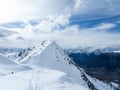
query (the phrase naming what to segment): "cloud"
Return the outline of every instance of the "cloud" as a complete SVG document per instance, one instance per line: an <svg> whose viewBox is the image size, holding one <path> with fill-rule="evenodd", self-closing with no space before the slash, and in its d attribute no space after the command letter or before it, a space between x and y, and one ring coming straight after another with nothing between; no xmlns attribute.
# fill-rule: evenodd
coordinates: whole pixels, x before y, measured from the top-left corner
<svg viewBox="0 0 120 90"><path fill-rule="evenodd" d="M53 15L49 16L44 20L39 23L39 24L34 27L35 31L34 29L35 33L37 30L37 34L39 32L49 32L60 29L62 26L68 25L69 21L69 15L60 15L56 16Z"/></svg>
<svg viewBox="0 0 120 90"><path fill-rule="evenodd" d="M83 8L84 3L83 5L83 0L74 0L74 4L75 2L74 7L76 11L80 10L80 8Z"/></svg>
<svg viewBox="0 0 120 90"><path fill-rule="evenodd" d="M60 13L67 13L65 14L69 13L70 9L71 6L72 8L73 4L73 0L60 0L58 4L58 0L50 0L52 1L46 0L35 0L37 1L31 0L10 0L12 1L6 0L1 0L0 3L0 14L1 12L0 22L2 23L21 20L27 19L25 20L41 19L47 17L48 15Z"/></svg>
<svg viewBox="0 0 120 90"><path fill-rule="evenodd" d="M0 12L1 16L0 19L0 23L10 22L12 21L27 20L35 20L42 19L48 16L48 15L59 14L72 14L70 15L79 14L85 14L87 15L91 13L93 14L97 13L95 14L108 14L112 15L119 14L120 9L119 6L120 1L116 0L106 0L102 1L98 0L60 0L58 3L58 0L50 0L52 1L46 0L35 0L37 1L31 0L0 0ZM104 12L105 11L107 12Z"/></svg>
<svg viewBox="0 0 120 90"><path fill-rule="evenodd" d="M92 31L94 31L101 32L99 31L104 32L109 31L109 30L114 28L118 25L114 23L101 23L99 24L94 26L90 28L81 29L81 30L85 30L88 31L86 30Z"/></svg>
<svg viewBox="0 0 120 90"><path fill-rule="evenodd" d="M104 12L106 14L111 14L113 15L113 11L112 13L110 11L116 9L114 8L118 8L118 6L115 7L116 4L120 2L115 1L111 0L108 3L108 0L103 1L97 0L91 0L93 1L87 0L60 0L58 4L58 0L50 0L52 1L46 0L35 0L37 1L31 0L13 0L10 1L8 0L3 1L0 1L0 6L1 4L0 11L1 15L0 20L1 24L3 22L9 22L13 21L20 20L24 22L24 27L22 28L6 28L6 30L15 32L19 33L20 36L24 38L24 40L18 41L13 41L12 39L15 37L12 37L11 42L12 42L11 45L19 47L18 46L17 42L18 44L19 42L19 46L28 45L32 45L40 42L40 41L45 39L45 40L49 39L54 40L61 44L62 47L67 48L74 48L82 46L104 46L119 45L120 43L120 35L115 33L109 33L105 31L111 29L112 29L117 25L113 23L102 23L99 25L94 26L96 27L81 29L79 25L69 25L70 20L68 19L72 16L77 14L79 15L84 14L89 16L90 13L95 14L103 14L103 11L107 11L111 13ZM0 44L0 45L4 46L5 42L9 43L10 45L10 40L6 40L8 41L2 39L0 42L3 44ZM35 25L30 24L29 20L37 21L38 23ZM5 34L6 37L12 34ZM9 8L8 7L8 6L13 6ZM22 39L18 37L17 39ZM2 9L5 8L4 10ZM92 12L95 11L97 12ZM5 31L0 31L3 32Z"/></svg>
<svg viewBox="0 0 120 90"><path fill-rule="evenodd" d="M0 28L0 47L8 47L6 48L13 47L25 47L26 45L24 43L24 39L22 38L18 32L10 30L6 28Z"/></svg>
<svg viewBox="0 0 120 90"><path fill-rule="evenodd" d="M112 23L102 23L93 29L98 30L108 30L113 28L117 26L116 24Z"/></svg>
<svg viewBox="0 0 120 90"><path fill-rule="evenodd" d="M76 11L75 14L80 15L84 15L88 16L91 15L95 16L96 15L100 17L101 16L111 16L120 14L120 6L119 8L120 1L118 0L75 0L75 8L77 9L77 13Z"/></svg>
<svg viewBox="0 0 120 90"><path fill-rule="evenodd" d="M4 29L0 29L0 38L5 38L11 36L15 34L19 34L17 32L11 31Z"/></svg>
<svg viewBox="0 0 120 90"><path fill-rule="evenodd" d="M33 45L38 43L42 41L43 40L54 40L58 42L63 48L70 48L85 47L90 46L90 47L94 46L96 47L107 46L105 47L110 46L119 45L120 43L120 39L119 41L120 36L119 33L111 33L105 32L105 31L110 29L116 26L115 25L114 23L100 23L102 24L95 26L97 27L81 29L78 24L74 25L70 25L69 27L69 16L61 15L57 15L59 16L53 16L45 17L47 18L42 20L36 25L32 25L28 22L24 22L26 23L26 25L24 29L20 28L16 29L16 28L11 30L16 31L24 38L23 44L26 43L26 45ZM63 23L61 25L61 22L65 22ZM63 28L60 27L62 26Z"/></svg>

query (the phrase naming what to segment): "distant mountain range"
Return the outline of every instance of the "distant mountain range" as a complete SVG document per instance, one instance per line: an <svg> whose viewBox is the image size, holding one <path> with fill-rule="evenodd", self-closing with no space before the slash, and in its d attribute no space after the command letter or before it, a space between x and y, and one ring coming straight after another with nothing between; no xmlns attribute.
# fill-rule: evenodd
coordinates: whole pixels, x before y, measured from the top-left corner
<svg viewBox="0 0 120 90"><path fill-rule="evenodd" d="M73 60L74 61L81 67L85 69L85 70L88 74L101 80L106 80L110 82L112 81L120 84L120 78L119 80L120 76L120 48L118 47L114 47L116 48L94 48L96 49L90 48L83 48L72 50L67 50L66 53L68 53L68 54Z"/></svg>
<svg viewBox="0 0 120 90"><path fill-rule="evenodd" d="M92 54L91 53L97 54L104 53L120 53L120 46L113 46L111 47L83 47L72 49L66 49L64 50L68 53L83 53L90 54L88 53Z"/></svg>

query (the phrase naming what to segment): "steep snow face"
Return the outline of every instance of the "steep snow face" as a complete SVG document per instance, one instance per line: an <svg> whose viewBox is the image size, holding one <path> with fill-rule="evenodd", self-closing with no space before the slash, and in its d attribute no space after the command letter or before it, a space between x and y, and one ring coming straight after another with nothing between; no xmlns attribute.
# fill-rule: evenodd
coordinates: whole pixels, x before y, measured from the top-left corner
<svg viewBox="0 0 120 90"><path fill-rule="evenodd" d="M78 83L82 84L87 87L87 85L81 77L83 75L79 72L81 71L76 68L78 67L76 67L71 63L73 63L69 57L65 55L63 51L55 42L47 41L48 42L44 42L42 45L42 47L37 48L39 49L34 50L34 52L30 53L31 58L30 56L30 58L26 57L22 60L19 62L22 64L27 64L28 66L32 66L34 68L46 68L56 70L58 70L68 74L71 78L75 79Z"/></svg>
<svg viewBox="0 0 120 90"><path fill-rule="evenodd" d="M20 59L19 57L17 61L18 63L23 62L34 56L39 55L37 54L42 54L40 53L44 51L45 48L46 50L46 47L52 42L50 41L44 41L39 44L35 46L33 46L33 47L28 49L24 51L22 55L20 55ZM36 59L35 61L37 61ZM50 51L49 50L49 52L50 52Z"/></svg>
<svg viewBox="0 0 120 90"><path fill-rule="evenodd" d="M15 72L13 73L26 70L32 69L31 68L27 66L19 65L11 61L5 57L1 55L0 56L0 71L1 75L12 74L10 73Z"/></svg>

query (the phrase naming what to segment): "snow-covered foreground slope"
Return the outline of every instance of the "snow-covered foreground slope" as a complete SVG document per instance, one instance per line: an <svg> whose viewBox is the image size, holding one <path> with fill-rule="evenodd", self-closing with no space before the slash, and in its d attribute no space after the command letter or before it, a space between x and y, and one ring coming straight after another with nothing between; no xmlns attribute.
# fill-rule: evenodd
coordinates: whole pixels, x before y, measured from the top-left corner
<svg viewBox="0 0 120 90"><path fill-rule="evenodd" d="M117 84L107 84L101 81L97 80L93 78L88 75L69 58L64 52L55 42L49 41L45 41L38 45L28 50L17 59L16 60L15 62L17 62L16 65L25 66L31 67L31 70L26 70L25 68L26 71L13 74L1 77L0 80L0 90L91 90L117 90ZM7 87L4 86L8 85L7 86ZM16 84L17 82L17 86Z"/></svg>
<svg viewBox="0 0 120 90"><path fill-rule="evenodd" d="M0 89L3 90L90 90L86 88L77 83L65 74L65 73L53 70L45 69L41 69L39 70L33 70L22 72L15 74L0 78ZM7 88L6 86L7 84Z"/></svg>
<svg viewBox="0 0 120 90"><path fill-rule="evenodd" d="M32 69L28 66L19 65L11 61L5 57L1 55L0 56L0 75L4 75L13 73L22 71Z"/></svg>

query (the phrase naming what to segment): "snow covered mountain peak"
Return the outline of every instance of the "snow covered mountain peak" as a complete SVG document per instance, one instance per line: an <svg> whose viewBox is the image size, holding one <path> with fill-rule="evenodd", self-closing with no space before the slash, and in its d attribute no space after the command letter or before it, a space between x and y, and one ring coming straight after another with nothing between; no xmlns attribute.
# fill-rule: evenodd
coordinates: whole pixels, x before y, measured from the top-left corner
<svg viewBox="0 0 120 90"><path fill-rule="evenodd" d="M27 56L26 54L26 58L25 56L20 62L21 63L26 63L31 62L32 64L36 62L37 62L38 65L38 62L42 63L42 61L45 61L45 63L48 62L49 62L49 63L53 61L58 61L56 62L60 61L58 60L60 57L61 61L65 59L69 59L64 53L64 52L55 41L53 41L47 40L49 41L44 41L40 44L33 47L32 48L30 52L29 51ZM40 59L31 60L37 57L38 55L39 57L38 58Z"/></svg>
<svg viewBox="0 0 120 90"><path fill-rule="evenodd" d="M44 51L45 48L50 45L56 42L49 40L44 41L46 40L42 41L41 43L34 46L25 50L26 51L21 52L19 56L21 57L17 59L19 60L16 60L17 63L19 63L23 62L33 56L37 56L35 55L42 53L40 52Z"/></svg>
<svg viewBox="0 0 120 90"><path fill-rule="evenodd" d="M55 41L43 41L41 44L34 47L30 50L26 56L22 58L20 62L19 60L19 64L27 65L32 67L34 69L43 69L59 71L64 73L75 82L78 84L83 86L84 87L88 88L92 90L115 90L112 88L117 88L113 86L115 85L110 86L109 84L104 83L101 81L94 79L85 73L83 69L82 69L69 58L60 47ZM100 85L101 87L98 86L98 84L96 84L96 80Z"/></svg>
<svg viewBox="0 0 120 90"><path fill-rule="evenodd" d="M22 51L18 54L17 64L15 63L17 65L23 66L27 66L31 68L31 70L27 70L23 72L17 73L19 74L14 74L14 77L12 76L5 77L6 79L2 78L1 80L0 78L0 82L3 81L3 83L0 83L1 85L8 84L7 80L8 78L12 83L14 86L17 81L19 84L18 88L19 86L21 89L21 83L25 82L26 83L22 84L22 90L75 90L73 89L78 90L119 90L117 85L113 83L105 83L99 80L93 78L86 74L82 68L81 68L68 57L58 44L54 41L47 40L49 41L44 41L37 45ZM10 90L20 90L19 88L13 89L13 87L9 87L11 88ZM2 89L4 90L8 90L10 89L8 88L6 89ZM16 79L16 77L19 77L19 79ZM15 80L16 81L13 81L13 77ZM2 87L5 88L7 87ZM26 89L23 89L24 88Z"/></svg>

